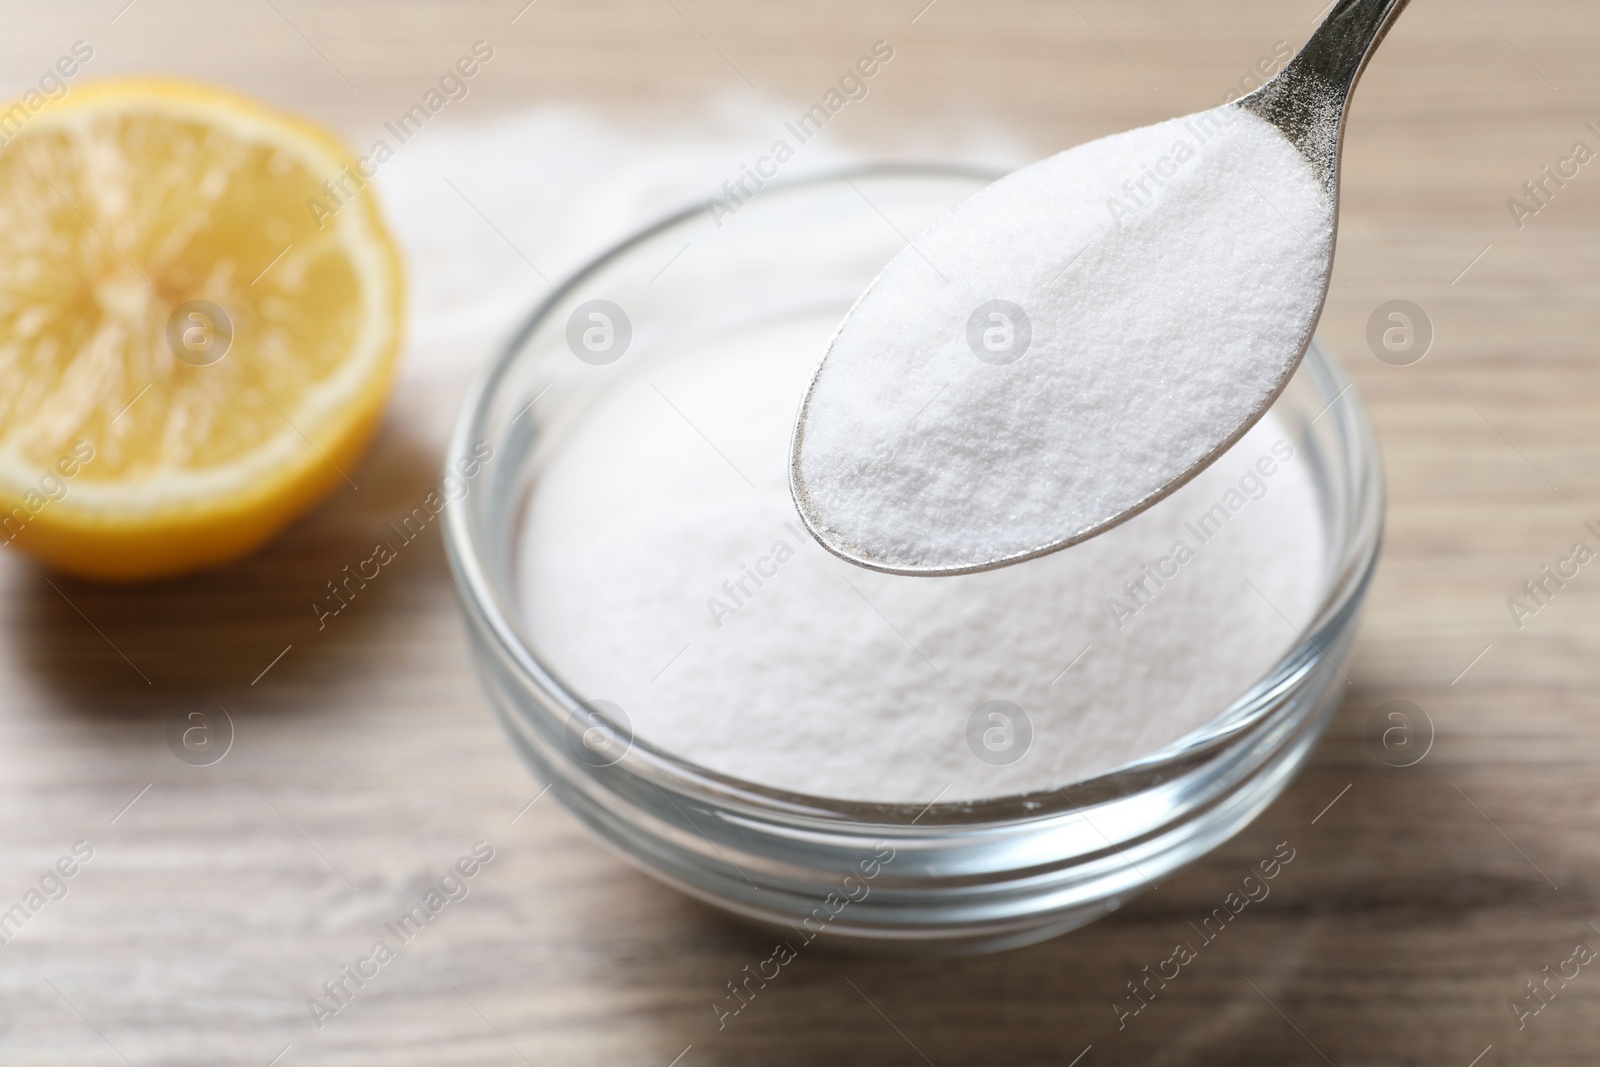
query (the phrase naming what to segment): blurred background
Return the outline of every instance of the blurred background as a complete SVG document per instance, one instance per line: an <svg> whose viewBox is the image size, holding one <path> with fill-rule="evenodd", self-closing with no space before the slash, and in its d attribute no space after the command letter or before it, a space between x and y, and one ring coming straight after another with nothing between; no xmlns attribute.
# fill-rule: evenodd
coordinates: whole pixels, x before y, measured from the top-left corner
<svg viewBox="0 0 1600 1067"><path fill-rule="evenodd" d="M1594 721L1597 595L1582 577L1521 618L1508 603L1600 522L1600 376L1595 365L1600 172L1587 165L1537 201L1525 187L1583 143L1600 150L1600 10L1576 0L1415 0L1366 75L1348 133L1338 267L1321 327L1369 406L1387 457L1390 530L1344 707L1311 765L1279 802L1236 839L1110 918L1048 944L980 959L915 962L807 953L722 1031L708 1006L772 941L655 884L603 851L532 782L500 737L476 688L436 528L321 629L310 604L437 480L444 435L468 379L551 282L645 221L713 194L881 40L894 56L796 161L794 173L872 157L1020 164L1101 135L1219 104L1305 39L1324 11L1316 0L1131 0L730 3L721 0L389 2L70 0L11 8L0 44L0 91L20 94L78 40L94 48L80 78L162 72L215 81L322 120L363 150L479 41L493 57L377 178L378 196L407 253L413 300L403 375L380 436L354 481L259 554L204 576L121 589L50 576L14 553L0 554L0 908L20 898L81 841L93 857L0 951L0 1061L22 1064L882 1064L1590 1063L1600 1032L1600 986L1577 946L1600 945L1600 728ZM306 1003L478 840L494 850L470 889L320 1027ZM1111 1006L1282 842L1296 855L1271 891L1123 1030ZM195 710L223 717L232 747L207 767L177 759L168 723ZM1396 699L1414 705L1403 759L1373 725ZM1398 352L1379 341L1396 300L1425 342Z"/></svg>

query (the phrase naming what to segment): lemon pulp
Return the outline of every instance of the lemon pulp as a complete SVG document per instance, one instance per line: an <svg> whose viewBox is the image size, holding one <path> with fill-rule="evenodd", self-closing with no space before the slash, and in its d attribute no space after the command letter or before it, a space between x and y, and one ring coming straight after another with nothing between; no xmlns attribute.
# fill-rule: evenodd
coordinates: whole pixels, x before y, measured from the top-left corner
<svg viewBox="0 0 1600 1067"><path fill-rule="evenodd" d="M398 255L349 152L331 134L233 94L186 83L140 80L86 85L38 112L0 152L0 382L0 539L67 571L107 578L155 577L215 565L257 547L335 486L344 483L376 425L393 376L402 327L402 282Z"/></svg>

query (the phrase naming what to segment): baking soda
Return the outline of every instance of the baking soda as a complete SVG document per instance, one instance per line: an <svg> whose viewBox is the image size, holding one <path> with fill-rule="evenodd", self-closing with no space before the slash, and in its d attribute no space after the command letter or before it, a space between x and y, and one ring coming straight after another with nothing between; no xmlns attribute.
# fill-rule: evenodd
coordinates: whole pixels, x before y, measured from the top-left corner
<svg viewBox="0 0 1600 1067"><path fill-rule="evenodd" d="M913 242L891 263L850 313L813 382L797 435L796 500L824 542L872 562L905 569L954 570L1087 538L1152 501L1231 442L1273 398L1296 366L1320 314L1331 256L1334 211L1315 171L1274 127L1245 110L1223 108L1094 141L1018 171L983 190Z"/></svg>
<svg viewBox="0 0 1600 1067"><path fill-rule="evenodd" d="M818 312L754 327L666 362L653 352L651 374L618 382L551 456L530 501L518 553L523 627L539 655L576 693L622 707L637 739L712 770L777 789L854 800L922 804L1041 791L1110 770L1168 745L1211 719L1265 675L1298 640L1328 586L1321 515L1307 462L1271 414L1215 464L1163 503L1093 541L1012 568L953 578L907 578L865 571L824 552L798 523L787 489L787 462L794 405L838 313Z"/></svg>
<svg viewBox="0 0 1600 1067"><path fill-rule="evenodd" d="M912 803L1013 794L1065 784L1147 755L1212 719L1296 645L1328 587L1322 520L1307 460L1272 415L1194 482L1132 521L1075 548L998 572L947 579L902 579L841 563L805 536L786 489L789 442L797 401L840 317L825 306L685 355L615 386L555 454L532 495L518 548L518 620L536 653L579 694L621 706L640 741L725 774L777 788L823 796ZM553 278L677 204L691 202L766 144L792 108L731 114L714 130L623 128L568 109L543 109L476 127L439 127L387 168L381 181L417 272L409 365L411 405L396 413L419 442L441 440L469 353L489 353L522 319L544 285L502 237L439 180L445 173ZM986 130L959 151L1000 163L1020 151ZM664 400L669 397L755 485L754 491ZM845 162L820 138L794 166ZM1009 726L978 711L998 700L1021 709ZM763 210L760 198L718 233L754 224ZM775 231L772 241L803 249L807 234Z"/></svg>

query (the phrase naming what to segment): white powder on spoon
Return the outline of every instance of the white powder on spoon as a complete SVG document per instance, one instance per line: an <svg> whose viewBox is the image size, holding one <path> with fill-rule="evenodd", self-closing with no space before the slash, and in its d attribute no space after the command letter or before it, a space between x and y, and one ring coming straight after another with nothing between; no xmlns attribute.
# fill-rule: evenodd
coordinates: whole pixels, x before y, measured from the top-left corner
<svg viewBox="0 0 1600 1067"><path fill-rule="evenodd" d="M1311 167L1275 127L1238 108L1223 108L1094 141L1012 173L959 207L895 258L851 312L813 382L796 436L796 501L823 542L859 561L904 570L953 570L1080 541L1154 500L1237 437L1276 394L1297 364L1320 312L1330 264L1334 208Z"/></svg>
<svg viewBox="0 0 1600 1067"><path fill-rule="evenodd" d="M718 772L785 790L855 800L912 803L1008 795L1050 788L1115 768L1201 727L1263 676L1297 640L1327 587L1322 526L1309 470L1270 415L1219 461L1166 501L1115 530L1064 552L998 571L955 578L906 578L864 571L825 553L798 527L786 484L793 404L837 318L820 311L744 332L616 386L553 455L530 502L518 552L523 624L535 650L578 693L621 706L639 739ZM1025 755L1011 766L985 763L968 742L973 711L991 700L1008 700L1026 713L1034 735Z"/></svg>

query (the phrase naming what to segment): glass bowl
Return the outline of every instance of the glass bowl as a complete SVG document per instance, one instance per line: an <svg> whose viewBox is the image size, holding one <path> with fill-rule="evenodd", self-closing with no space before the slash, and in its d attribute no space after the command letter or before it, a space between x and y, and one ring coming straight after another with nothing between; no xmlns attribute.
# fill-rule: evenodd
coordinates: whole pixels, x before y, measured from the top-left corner
<svg viewBox="0 0 1600 1067"><path fill-rule="evenodd" d="M780 928L796 949L813 940L942 953L988 951L1042 940L1093 921L1240 831L1282 791L1309 755L1345 691L1356 618L1379 554L1383 507L1380 458L1360 402L1328 351L1315 343L1273 410L1311 470L1327 547L1326 594L1301 640L1251 689L1179 741L1112 771L1050 791L956 803L878 804L782 792L700 767L633 736L623 711L571 689L525 633L519 609L518 539L543 466L607 390L694 347L698 331L712 323L724 333L800 307L836 309L835 323L907 238L995 177L951 168L879 167L763 189L753 198L686 210L635 235L581 270L542 302L468 394L450 445L446 482L473 486L446 509L445 537L482 683L516 750L561 803L625 860L673 887L744 918Z"/></svg>

